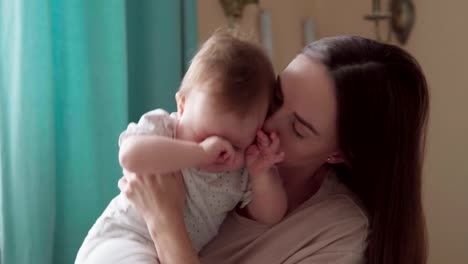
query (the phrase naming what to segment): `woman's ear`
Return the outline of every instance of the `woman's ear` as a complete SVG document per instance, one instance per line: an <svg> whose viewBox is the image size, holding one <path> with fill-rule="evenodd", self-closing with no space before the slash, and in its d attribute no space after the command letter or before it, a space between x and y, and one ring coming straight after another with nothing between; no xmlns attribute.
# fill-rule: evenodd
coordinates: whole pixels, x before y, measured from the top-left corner
<svg viewBox="0 0 468 264"><path fill-rule="evenodd" d="M184 95L179 92L177 92L175 96L176 98L177 107L177 111L179 116L183 116L182 115L184 111L185 101L185 95Z"/></svg>
<svg viewBox="0 0 468 264"><path fill-rule="evenodd" d="M345 159L341 152L342 151L337 151L328 156L327 160L326 161L327 163L332 164L344 163L345 161Z"/></svg>

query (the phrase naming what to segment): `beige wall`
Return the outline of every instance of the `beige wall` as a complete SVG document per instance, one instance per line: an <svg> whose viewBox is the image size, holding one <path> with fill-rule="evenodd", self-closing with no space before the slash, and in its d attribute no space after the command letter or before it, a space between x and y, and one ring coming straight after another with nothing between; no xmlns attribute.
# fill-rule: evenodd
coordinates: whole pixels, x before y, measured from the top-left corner
<svg viewBox="0 0 468 264"><path fill-rule="evenodd" d="M426 73L431 89L431 114L428 143L428 153L426 161L425 204L429 230L431 263L468 263L468 123L468 36L467 32L468 18L465 11L468 10L468 1L461 0L453 1L423 0L414 0L418 10L417 24L406 48L415 55L422 65Z"/></svg>
<svg viewBox="0 0 468 264"><path fill-rule="evenodd" d="M293 56L299 52L302 47L302 31L301 26L304 19L309 16L313 10L312 3L310 0L296 0L292 1L272 0L260 0L262 8L270 10L272 14L272 18L274 58L273 63L277 71L283 69L290 61ZM224 15L218 0L198 0L198 7L199 29L199 37L200 41L206 40L213 31L226 22ZM258 35L258 9L257 5L251 5L246 8L241 24L241 28L249 33L253 33Z"/></svg>
<svg viewBox="0 0 468 264"><path fill-rule="evenodd" d="M430 263L468 263L468 84L468 14L468 1L460 0L449 1L431 0L414 0L417 10L416 24L408 43L405 47L419 60L427 76L431 91L431 110L424 182L424 198L430 245ZM260 0L262 7L272 10L273 20L274 50L274 63L277 70L281 70L302 47L301 26L303 19L310 16L316 19L318 36L330 36L340 34L357 34L368 37L374 37L372 24L363 20L362 16L370 11L371 1L314 0L306 1ZM217 0L200 0L198 5L200 41L206 39L212 31L225 21ZM245 29L257 28L256 16L258 8L250 6L242 23Z"/></svg>

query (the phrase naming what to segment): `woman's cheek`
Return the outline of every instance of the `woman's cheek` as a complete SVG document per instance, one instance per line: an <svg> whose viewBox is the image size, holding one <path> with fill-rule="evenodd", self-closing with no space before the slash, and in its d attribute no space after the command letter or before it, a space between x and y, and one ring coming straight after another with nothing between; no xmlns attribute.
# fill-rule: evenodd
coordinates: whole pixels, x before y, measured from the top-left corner
<svg viewBox="0 0 468 264"><path fill-rule="evenodd" d="M279 149L280 153L281 151L286 152L286 151L291 145L291 140L283 135L279 135L279 144L280 142Z"/></svg>
<svg viewBox="0 0 468 264"><path fill-rule="evenodd" d="M297 150L301 147L299 143L298 145L298 142L289 138L286 139L280 142L280 151L285 153L285 156L284 161L287 162L293 160L297 158Z"/></svg>

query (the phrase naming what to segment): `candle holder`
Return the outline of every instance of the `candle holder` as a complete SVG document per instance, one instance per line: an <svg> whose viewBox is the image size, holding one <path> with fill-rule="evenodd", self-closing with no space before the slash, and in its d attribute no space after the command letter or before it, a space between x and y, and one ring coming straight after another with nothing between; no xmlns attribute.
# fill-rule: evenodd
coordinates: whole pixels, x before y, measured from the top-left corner
<svg viewBox="0 0 468 264"><path fill-rule="evenodd" d="M391 42L392 33L395 33L398 41L402 44L406 44L406 43L411 32L415 21L415 8L413 2L410 0L391 0L390 3L389 12L383 11L381 8L381 0L372 0L372 10L371 14L365 15L363 19L369 20L374 22L376 38L378 41ZM389 21L389 27L386 39L383 39L382 35L380 31L380 24L385 21Z"/></svg>

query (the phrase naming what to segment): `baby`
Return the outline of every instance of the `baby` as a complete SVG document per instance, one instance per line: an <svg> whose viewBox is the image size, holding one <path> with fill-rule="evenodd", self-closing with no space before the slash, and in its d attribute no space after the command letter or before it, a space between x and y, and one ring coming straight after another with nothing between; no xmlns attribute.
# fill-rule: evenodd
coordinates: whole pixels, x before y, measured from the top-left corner
<svg viewBox="0 0 468 264"><path fill-rule="evenodd" d="M143 115L137 124L131 123L119 138L120 153L119 158L125 173L133 172L151 177L155 174L161 174L180 171L184 180L186 192L185 223L194 248L198 251L216 235L221 224L228 212L239 206L254 220L266 224L273 224L281 220L287 209L286 195L280 178L274 169L274 164L282 161L284 154L278 153L279 141L274 133L268 136L260 130L266 117L275 82L274 72L271 64L261 48L247 41L242 40L227 33L216 33L206 41L193 59L189 68L176 95L177 113L170 114L159 108ZM115 238L145 247L154 247L151 237L143 219L130 204L122 193L114 198L90 230L79 251L75 263L94 263L98 258L101 263L110 262L115 252L105 251L99 252L99 245L108 240ZM120 262L134 263L134 260L128 259ZM132 250L136 247L128 246L125 250ZM135 256L140 251L135 250Z"/></svg>

